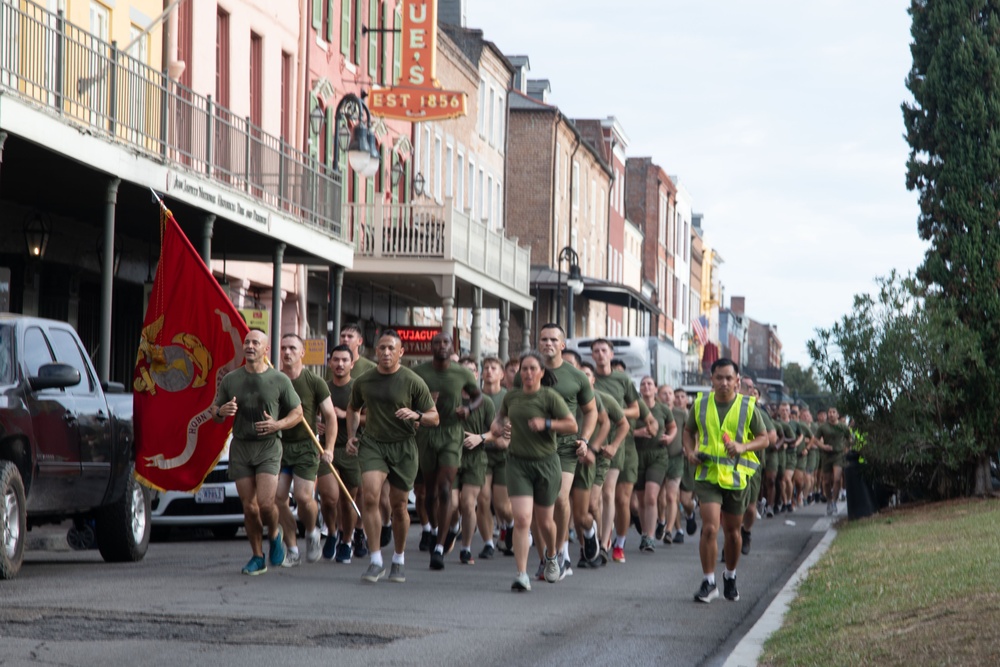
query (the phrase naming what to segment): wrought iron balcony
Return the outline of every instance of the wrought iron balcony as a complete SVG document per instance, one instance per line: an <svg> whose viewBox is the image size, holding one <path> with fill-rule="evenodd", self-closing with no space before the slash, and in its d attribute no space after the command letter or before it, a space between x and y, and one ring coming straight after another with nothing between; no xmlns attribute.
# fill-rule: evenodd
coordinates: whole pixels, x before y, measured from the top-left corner
<svg viewBox="0 0 1000 667"><path fill-rule="evenodd" d="M53 13L32 2L0 2L0 88L107 139L138 150L156 159L222 183L333 237L347 242L346 229L341 225L341 177L306 154L212 101L212 97L199 95L134 57L64 19L63 12Z"/></svg>
<svg viewBox="0 0 1000 667"><path fill-rule="evenodd" d="M368 204L347 204L344 208L344 218L351 230L351 239L354 244L356 257L364 257L394 259L440 259L459 262L524 294L529 293L530 277L530 249L519 246L516 241L454 209L449 198L443 205L409 204L387 204L382 201Z"/></svg>

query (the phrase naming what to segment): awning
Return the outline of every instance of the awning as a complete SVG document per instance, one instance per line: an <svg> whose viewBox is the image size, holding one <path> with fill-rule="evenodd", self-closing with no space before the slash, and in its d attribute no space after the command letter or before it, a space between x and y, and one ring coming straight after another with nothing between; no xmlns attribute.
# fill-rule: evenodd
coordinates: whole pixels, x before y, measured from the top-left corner
<svg viewBox="0 0 1000 667"><path fill-rule="evenodd" d="M633 288L622 284L591 277L583 276L584 288L578 297L624 307L642 310L654 315L664 314L655 303ZM531 289L555 290L560 286L559 272L549 267L541 266L531 268ZM561 284L565 290L568 274L564 271L562 275Z"/></svg>

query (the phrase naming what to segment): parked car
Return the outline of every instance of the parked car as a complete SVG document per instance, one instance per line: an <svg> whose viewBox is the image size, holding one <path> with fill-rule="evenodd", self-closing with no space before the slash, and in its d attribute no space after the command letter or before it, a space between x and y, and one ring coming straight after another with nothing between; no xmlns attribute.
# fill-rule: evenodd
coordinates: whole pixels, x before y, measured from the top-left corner
<svg viewBox="0 0 1000 667"><path fill-rule="evenodd" d="M22 565L27 531L36 526L73 520L75 534L88 533L107 562L138 561L145 556L149 538L149 493L134 479L134 441L132 398L120 384L98 382L97 375L75 330L68 323L5 313L0 316L0 580L14 577Z"/></svg>
<svg viewBox="0 0 1000 667"><path fill-rule="evenodd" d="M207 527L217 538L232 538L244 523L243 508L234 482L228 479L229 440L227 442L221 456L215 467L208 473L201 488L195 493L176 491L153 491L151 499L151 521L156 537L163 537L173 527Z"/></svg>

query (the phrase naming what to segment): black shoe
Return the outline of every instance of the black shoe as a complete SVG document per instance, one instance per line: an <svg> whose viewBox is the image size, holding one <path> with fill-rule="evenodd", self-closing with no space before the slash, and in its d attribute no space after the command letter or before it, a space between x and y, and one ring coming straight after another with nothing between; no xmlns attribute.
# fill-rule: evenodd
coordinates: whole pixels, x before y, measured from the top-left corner
<svg viewBox="0 0 1000 667"><path fill-rule="evenodd" d="M466 565L470 565L476 563L472 556L471 550L462 549L460 553L460 562Z"/></svg>
<svg viewBox="0 0 1000 667"><path fill-rule="evenodd" d="M682 531L678 530L673 537L672 542L674 544L684 544L684 534Z"/></svg>
<svg viewBox="0 0 1000 667"><path fill-rule="evenodd" d="M354 545L354 557L359 558L363 558L368 555L369 551L365 535L363 531L356 530L355 532Z"/></svg>
<svg viewBox="0 0 1000 667"><path fill-rule="evenodd" d="M592 561L598 557L600 552L597 536L595 531L594 535L589 538L585 537L582 552L582 556L588 561Z"/></svg>
<svg viewBox="0 0 1000 667"><path fill-rule="evenodd" d="M445 540L442 546L445 554L449 554L453 550L458 534L452 530L450 528L445 536Z"/></svg>
<svg viewBox="0 0 1000 667"><path fill-rule="evenodd" d="M579 569L586 569L590 567L590 564L581 552L581 554L576 567Z"/></svg>
<svg viewBox="0 0 1000 667"><path fill-rule="evenodd" d="M694 596L695 602L709 603L720 596L716 584L709 584L708 581L703 579L700 589Z"/></svg>
<svg viewBox="0 0 1000 667"><path fill-rule="evenodd" d="M421 537L419 544L419 551L424 552L432 550L435 542L435 535L430 531L422 530Z"/></svg>
<svg viewBox="0 0 1000 667"><path fill-rule="evenodd" d="M391 525L381 527L380 540L380 548L384 548L391 542L393 537Z"/></svg>
<svg viewBox="0 0 1000 667"><path fill-rule="evenodd" d="M661 522L657 521L656 528L654 534L654 538L657 542L663 540L666 528L666 524Z"/></svg>
<svg viewBox="0 0 1000 667"><path fill-rule="evenodd" d="M323 560L331 560L335 557L338 540L337 541L336 533L328 535L323 545L322 556Z"/></svg>
<svg viewBox="0 0 1000 667"><path fill-rule="evenodd" d="M445 565L444 562L444 554L439 552L435 548L435 550L431 552L430 561L430 569L435 570L443 570Z"/></svg>
<svg viewBox="0 0 1000 667"><path fill-rule="evenodd" d="M632 523L635 528L637 532L640 536L643 534L640 517L636 514L632 514L631 517Z"/></svg>
<svg viewBox="0 0 1000 667"><path fill-rule="evenodd" d="M512 542L513 534L514 527L510 526L505 530L504 541L504 555L509 556L513 556Z"/></svg>
<svg viewBox="0 0 1000 667"><path fill-rule="evenodd" d="M694 535L697 530L697 523L694 514L688 516L686 520L686 531L688 535Z"/></svg>
<svg viewBox="0 0 1000 667"><path fill-rule="evenodd" d="M485 544L478 557L482 559L488 560L494 558L495 550L493 546L489 544Z"/></svg>
<svg viewBox="0 0 1000 667"><path fill-rule="evenodd" d="M746 530L741 527L741 534L742 542L741 553L744 555L749 555L751 548L751 532Z"/></svg>
<svg viewBox="0 0 1000 667"><path fill-rule="evenodd" d="M736 586L736 578L734 577L730 579L723 576L724 584L724 596L727 600L734 601L739 601L740 596Z"/></svg>

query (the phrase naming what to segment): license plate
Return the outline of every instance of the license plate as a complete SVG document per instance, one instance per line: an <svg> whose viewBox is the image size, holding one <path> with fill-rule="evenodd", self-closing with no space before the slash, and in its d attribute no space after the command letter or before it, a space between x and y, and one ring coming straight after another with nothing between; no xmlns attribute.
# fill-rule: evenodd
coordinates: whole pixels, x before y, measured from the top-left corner
<svg viewBox="0 0 1000 667"><path fill-rule="evenodd" d="M224 487L204 487L199 489L195 496L196 503L224 503L225 492Z"/></svg>

